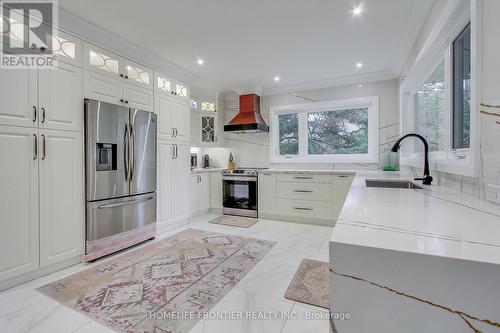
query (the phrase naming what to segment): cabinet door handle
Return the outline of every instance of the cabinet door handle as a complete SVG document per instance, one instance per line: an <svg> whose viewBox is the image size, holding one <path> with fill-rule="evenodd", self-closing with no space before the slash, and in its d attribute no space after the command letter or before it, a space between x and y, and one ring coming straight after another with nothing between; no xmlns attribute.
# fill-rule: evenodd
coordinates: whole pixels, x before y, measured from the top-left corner
<svg viewBox="0 0 500 333"><path fill-rule="evenodd" d="M175 130L172 126L172 132L171 137L173 138L175 135Z"/></svg>
<svg viewBox="0 0 500 333"><path fill-rule="evenodd" d="M37 107L35 106L31 107L33 108L33 122L36 122L37 118Z"/></svg>
<svg viewBox="0 0 500 333"><path fill-rule="evenodd" d="M294 176L293 179L309 180L312 180L313 178L314 177L306 176Z"/></svg>
<svg viewBox="0 0 500 333"><path fill-rule="evenodd" d="M172 149L171 156L172 154L172 159L175 159L175 146L176 145L172 144Z"/></svg>
<svg viewBox="0 0 500 333"><path fill-rule="evenodd" d="M41 118L42 123L45 123L46 117L46 113L45 108L42 107L41 109L42 115L42 120Z"/></svg>
<svg viewBox="0 0 500 333"><path fill-rule="evenodd" d="M179 136L178 135L178 130L179 129L175 128L175 137Z"/></svg>
<svg viewBox="0 0 500 333"><path fill-rule="evenodd" d="M42 155L42 160L45 160L46 158L46 139L45 135L42 135L42 148L43 146Z"/></svg>
<svg viewBox="0 0 500 333"><path fill-rule="evenodd" d="M176 143L175 148L175 157L177 160L178 156L178 146Z"/></svg>
<svg viewBox="0 0 500 333"><path fill-rule="evenodd" d="M294 192L301 193L313 193L313 190L306 190L296 189L291 190Z"/></svg>
<svg viewBox="0 0 500 333"><path fill-rule="evenodd" d="M35 134L33 134L33 140L34 144L33 149L33 160L36 160L38 157L38 150L37 135Z"/></svg>
<svg viewBox="0 0 500 333"><path fill-rule="evenodd" d="M310 211L314 210L312 208L302 207L293 207L293 209L298 210L306 211Z"/></svg>

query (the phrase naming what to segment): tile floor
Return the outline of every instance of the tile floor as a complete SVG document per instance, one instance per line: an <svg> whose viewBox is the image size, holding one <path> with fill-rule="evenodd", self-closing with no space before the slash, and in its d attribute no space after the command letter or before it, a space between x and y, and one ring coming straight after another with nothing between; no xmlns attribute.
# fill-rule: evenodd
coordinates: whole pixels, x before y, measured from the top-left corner
<svg viewBox="0 0 500 333"><path fill-rule="evenodd" d="M254 319L250 320L230 319L202 319L191 331L192 333L225 332L292 333L305 332L329 332L328 319L323 319L328 310L284 299L283 296L302 259L312 259L328 261L328 240L331 232L331 228L267 220L263 220L250 228L241 228L207 223L218 215L207 214L193 219L191 223L163 234L159 238L167 237L186 228L193 228L274 241L278 243L210 312L228 311L240 311L244 313L269 312L285 314L276 319ZM70 275L102 262L102 260L92 264L79 264L32 281L0 293L0 325L2 332L15 333L19 332L82 333L109 333L113 331L66 307L38 293L34 289L65 276ZM312 316L319 319L308 319Z"/></svg>

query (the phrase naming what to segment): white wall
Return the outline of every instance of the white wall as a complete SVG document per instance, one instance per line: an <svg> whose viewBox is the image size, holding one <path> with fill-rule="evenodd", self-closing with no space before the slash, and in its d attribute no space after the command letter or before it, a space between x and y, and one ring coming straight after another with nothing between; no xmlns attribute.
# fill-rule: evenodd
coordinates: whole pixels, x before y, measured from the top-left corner
<svg viewBox="0 0 500 333"><path fill-rule="evenodd" d="M313 101L324 101L371 96L380 96L380 164L384 162L385 153L392 145L399 135L399 121L398 80L387 80L364 84L360 87L353 85L328 88L299 92L292 94L284 94L261 97L261 112L264 119L269 125L269 111L270 107L303 103L309 103ZM300 169L304 168L313 169L332 169L377 168L379 165L367 164L360 165L336 164L274 164L269 162L269 134L265 133L253 134L243 134L225 133L226 146L235 156L236 163L241 166L247 166ZM235 92L223 93L223 107L225 124L237 114L239 108L239 97Z"/></svg>

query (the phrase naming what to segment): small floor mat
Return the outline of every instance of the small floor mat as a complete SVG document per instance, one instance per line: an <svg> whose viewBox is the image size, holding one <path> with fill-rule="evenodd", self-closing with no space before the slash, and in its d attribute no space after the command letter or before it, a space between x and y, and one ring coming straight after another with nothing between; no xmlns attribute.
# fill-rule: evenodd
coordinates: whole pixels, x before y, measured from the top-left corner
<svg viewBox="0 0 500 333"><path fill-rule="evenodd" d="M299 302L317 306L328 309L329 307L329 285L328 281L329 263L306 259L304 259L301 263L296 273L285 294L285 298Z"/></svg>
<svg viewBox="0 0 500 333"><path fill-rule="evenodd" d="M209 222L209 223L225 225L239 227L243 228L247 228L257 223L259 219L252 218L240 217L234 216L224 215L210 221Z"/></svg>

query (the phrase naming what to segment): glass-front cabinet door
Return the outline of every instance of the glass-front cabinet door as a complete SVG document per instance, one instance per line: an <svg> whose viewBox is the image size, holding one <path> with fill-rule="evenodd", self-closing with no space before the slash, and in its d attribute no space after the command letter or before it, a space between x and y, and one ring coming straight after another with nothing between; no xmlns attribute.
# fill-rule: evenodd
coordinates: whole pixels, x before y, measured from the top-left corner
<svg viewBox="0 0 500 333"><path fill-rule="evenodd" d="M88 43L85 43L84 50L84 66L92 71L107 75L116 78L120 78L120 58L116 55L108 51Z"/></svg>
<svg viewBox="0 0 500 333"><path fill-rule="evenodd" d="M81 40L71 35L65 33L61 31L58 31L57 34L52 36L52 50L53 54L57 55L59 61L65 62L74 65L79 66L81 62Z"/></svg>
<svg viewBox="0 0 500 333"><path fill-rule="evenodd" d="M216 114L201 114L201 128L200 126L201 134L201 142L205 144L212 144L216 143L216 130L215 126L216 122Z"/></svg>

